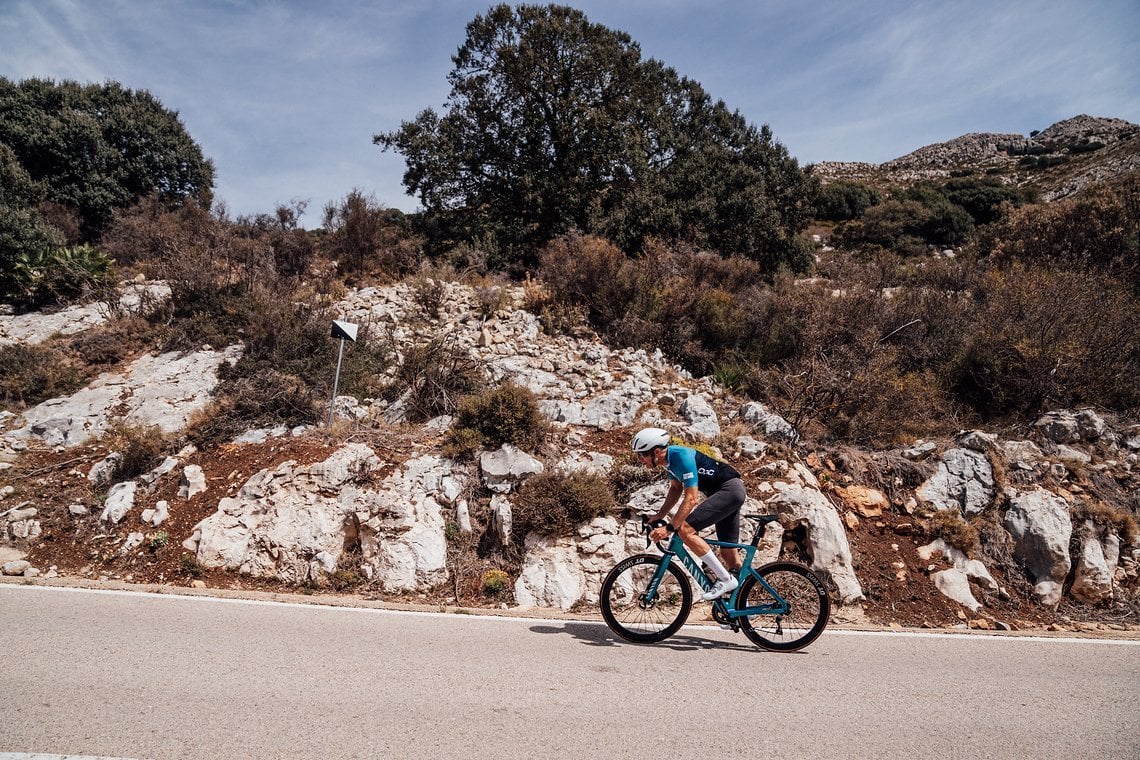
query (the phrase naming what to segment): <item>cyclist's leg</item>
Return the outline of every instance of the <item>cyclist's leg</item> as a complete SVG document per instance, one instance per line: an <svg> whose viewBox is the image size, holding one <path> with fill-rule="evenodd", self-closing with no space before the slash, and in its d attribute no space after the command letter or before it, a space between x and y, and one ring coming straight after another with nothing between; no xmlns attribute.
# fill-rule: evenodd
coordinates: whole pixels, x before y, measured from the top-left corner
<svg viewBox="0 0 1140 760"><path fill-rule="evenodd" d="M718 540L731 543L739 543L739 531L740 509L747 497L742 481L737 477L724 483L718 491L708 497L691 513L686 522L698 531L715 524ZM720 552L722 562L729 573L735 576L741 567L741 562L738 550L724 546Z"/></svg>

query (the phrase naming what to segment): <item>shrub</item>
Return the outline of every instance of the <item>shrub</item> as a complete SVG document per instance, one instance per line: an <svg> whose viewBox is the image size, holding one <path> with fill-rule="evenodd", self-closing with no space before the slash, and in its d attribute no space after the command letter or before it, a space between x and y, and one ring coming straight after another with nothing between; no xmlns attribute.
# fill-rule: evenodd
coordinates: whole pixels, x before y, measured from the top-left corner
<svg viewBox="0 0 1140 760"><path fill-rule="evenodd" d="M167 447L161 431L157 426L134 426L121 421L113 423L101 438L101 442L108 450L119 453L121 457L115 469L115 480L128 480L148 471L158 464Z"/></svg>
<svg viewBox="0 0 1140 760"><path fill-rule="evenodd" d="M72 393L82 387L86 379L85 371L70 356L50 347L13 344L0 346L0 404L30 406L52 398Z"/></svg>
<svg viewBox="0 0 1140 760"><path fill-rule="evenodd" d="M205 569L198 561L194 555L184 554L180 560L179 570L181 574L193 578L198 578L205 574Z"/></svg>
<svg viewBox="0 0 1140 760"><path fill-rule="evenodd" d="M1098 270L1105 271L1126 281L1136 294L1140 294L1140 173L1132 173L1114 186L1102 187L1079 196L1043 206L1029 206L1009 210L999 223L979 240L980 254L991 257L1001 266L1050 262L1058 266L1079 271Z"/></svg>
<svg viewBox="0 0 1140 760"><path fill-rule="evenodd" d="M438 318L446 292L445 284L440 280L425 276L419 276L413 282L413 299L429 318Z"/></svg>
<svg viewBox="0 0 1140 760"><path fill-rule="evenodd" d="M78 334L70 340L70 351L88 366L99 366L112 365L130 357L137 352L157 347L162 341L163 329L142 317L132 316L118 319Z"/></svg>
<svg viewBox="0 0 1140 760"><path fill-rule="evenodd" d="M258 427L311 425L321 421L327 400L319 397L313 388L297 377L267 369L252 375L224 381L219 388L218 399L205 410L192 417L187 433L189 440L201 448L228 441L248 429Z"/></svg>
<svg viewBox="0 0 1140 760"><path fill-rule="evenodd" d="M349 591L363 584L364 580L360 573L353 569L338 569L328 575L327 580L331 588L335 591L341 593Z"/></svg>
<svg viewBox="0 0 1140 760"><path fill-rule="evenodd" d="M822 188L817 200L817 216L823 220L839 222L860 218L866 210L882 201L882 196L878 191L862 183L849 181L837 181Z"/></svg>
<svg viewBox="0 0 1140 760"><path fill-rule="evenodd" d="M65 242L64 235L44 219L42 215L34 210L0 203L0 299L20 303L24 302L26 285L18 267L20 263L33 260L43 252L62 246ZM7 182L0 182L0 196L5 195L9 188L5 186ZM0 142L0 149L6 148ZM0 179L7 180L7 176Z"/></svg>
<svg viewBox="0 0 1140 760"><path fill-rule="evenodd" d="M455 413L463 397L480 389L486 382L483 372L467 352L457 346L453 336L447 335L408 348L396 373L396 378L389 392L390 397L407 393L406 406L409 420L420 421L441 415Z"/></svg>
<svg viewBox="0 0 1140 760"><path fill-rule="evenodd" d="M484 594L491 597L500 597L509 587L509 576L505 571L498 569L490 569L483 573L481 581L482 589Z"/></svg>
<svg viewBox="0 0 1140 760"><path fill-rule="evenodd" d="M112 264L111 260L89 245L80 245L69 247L39 247L23 251L14 258L6 278L16 301L23 305L32 306L50 303L65 303L107 284Z"/></svg>
<svg viewBox="0 0 1140 760"><path fill-rule="evenodd" d="M342 272L353 273L358 272L380 274L396 279L414 271L422 259L423 240L412 234L401 211L382 207L374 197L353 189L339 205L330 203L324 210L324 228L326 232L321 248L324 255L339 262Z"/></svg>
<svg viewBox="0 0 1140 760"><path fill-rule="evenodd" d="M1098 525L1111 527L1120 537L1126 545L1134 545L1140 534L1136 518L1125 509L1100 502L1084 501L1074 516L1076 520L1087 519Z"/></svg>
<svg viewBox="0 0 1140 760"><path fill-rule="evenodd" d="M979 531L969 523L956 510L942 510L934 513L925 523L924 530L929 539L941 539L948 545L961 551L967 555L972 555L980 546Z"/></svg>
<svg viewBox="0 0 1140 760"><path fill-rule="evenodd" d="M543 473L532 477L523 482L513 503L513 525L518 536L525 536L529 531L549 536L569 536L574 528L580 524L596 517L612 513L616 510L616 504L605 478L591 474L577 472L567 475L556 473Z"/></svg>
<svg viewBox="0 0 1140 760"><path fill-rule="evenodd" d="M1013 412L1032 416L1048 405L1098 404L1113 409L1130 409L1140 405L1140 387L1134 382L1140 367L1140 333L1136 329L1140 315L1140 302L1109 276L1061 270L1057 268L1014 266L1005 271L993 271L981 282L975 320L967 332L964 351L947 373L954 390L961 399L989 418Z"/></svg>
<svg viewBox="0 0 1140 760"><path fill-rule="evenodd" d="M456 457L473 454L480 447L495 448L507 443L528 451L534 451L544 440L547 426L539 410L536 398L530 390L508 381L483 393L465 398L459 403L454 421L445 442L445 455Z"/></svg>

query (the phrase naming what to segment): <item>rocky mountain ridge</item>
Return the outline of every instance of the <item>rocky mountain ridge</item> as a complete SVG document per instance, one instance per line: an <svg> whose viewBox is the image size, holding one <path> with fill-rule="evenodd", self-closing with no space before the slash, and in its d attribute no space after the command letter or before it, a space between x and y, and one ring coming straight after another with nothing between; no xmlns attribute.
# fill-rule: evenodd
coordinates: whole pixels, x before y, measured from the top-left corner
<svg viewBox="0 0 1140 760"><path fill-rule="evenodd" d="M1058 122L1028 136L1012 133L971 133L943 142L925 146L881 164L854 162L821 162L815 165L814 172L826 182L843 179L882 183L906 184L926 180L938 180L973 174L997 177L1010 184L1040 186L1044 201L1057 200L1074 194L1087 187L1140 169L1140 127L1122 119L1094 117L1083 114Z"/></svg>
<svg viewBox="0 0 1140 760"><path fill-rule="evenodd" d="M623 557L645 549L638 518L657 509L663 494L660 481L633 490L617 512L581 524L571 536L518 535L513 528L513 499L521 482L543 471L612 473L628 466L628 436L640 425L661 425L683 439L713 444L745 474L749 513L780 513L761 541L765 560L788 555L808 562L828 578L843 616L883 623L1017 627L1067 624L1056 610L1118 628L1140 595L1136 538L1098 506L1137 489L1140 428L1106 419L1093 410L1061 411L1043 417L1023 440L978 431L880 453L805 449L791 425L773 410L735 397L708 378L693 378L657 353L608 348L591 335L550 335L523 305L523 289L506 289L503 307L486 315L473 287L443 282L440 312L425 318L412 285L403 283L351 292L338 304L338 318L385 328L400 346L444 335L485 369L492 385L509 379L534 391L553 430L551 443L533 454L507 446L482 452L474 463L453 462L438 453L448 417L410 426L401 400L337 398L338 429L251 430L215 453L185 448L142 476L118 483L107 480L116 453L98 443L109 419L124 417L177 434L194 410L207 407L219 365L236 358L241 346L135 359L75 394L0 418L0 554L5 574L55 574L170 583L271 583L325 587L351 576L370 592L400 599L454 598L456 604L502 603L570 610L592 608L604 573ZM523 558L512 572L508 601L480 597L477 576L486 567L474 553L457 560L456 547L467 542L516 546ZM973 549L929 527L939 517L984 518L985 540ZM0 317L0 332L21 341L15 317Z"/></svg>

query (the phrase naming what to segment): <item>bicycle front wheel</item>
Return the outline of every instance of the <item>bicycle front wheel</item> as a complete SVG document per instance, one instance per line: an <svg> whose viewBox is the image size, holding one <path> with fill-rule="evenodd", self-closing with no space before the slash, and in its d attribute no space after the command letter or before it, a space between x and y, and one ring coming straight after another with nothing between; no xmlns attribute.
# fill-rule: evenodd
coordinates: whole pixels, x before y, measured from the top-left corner
<svg viewBox="0 0 1140 760"><path fill-rule="evenodd" d="M652 598L648 598L647 591L662 562L667 560L660 556L644 554L627 558L613 568L602 582L600 593L600 607L604 620L613 632L622 638L635 643L652 643L662 641L677 632L687 619L692 603L692 592L689 583L678 566L670 562Z"/></svg>
<svg viewBox="0 0 1140 760"><path fill-rule="evenodd" d="M753 643L762 648L775 651L790 652L805 648L818 637L827 625L830 609L830 601L824 583L806 567L793 562L774 562L755 570L788 606L787 612L782 614L756 614L739 618L743 632ZM752 575L748 576L738 594L736 604L738 609L778 604L778 600Z"/></svg>

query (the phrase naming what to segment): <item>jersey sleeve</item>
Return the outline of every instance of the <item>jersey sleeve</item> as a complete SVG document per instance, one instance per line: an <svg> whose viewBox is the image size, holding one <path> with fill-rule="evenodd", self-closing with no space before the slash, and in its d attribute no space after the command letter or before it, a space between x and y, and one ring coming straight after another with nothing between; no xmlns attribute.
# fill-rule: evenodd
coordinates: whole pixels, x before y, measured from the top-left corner
<svg viewBox="0 0 1140 760"><path fill-rule="evenodd" d="M667 469L672 479L678 481L685 488L698 486L698 476L695 450L686 447L672 446L667 449Z"/></svg>

